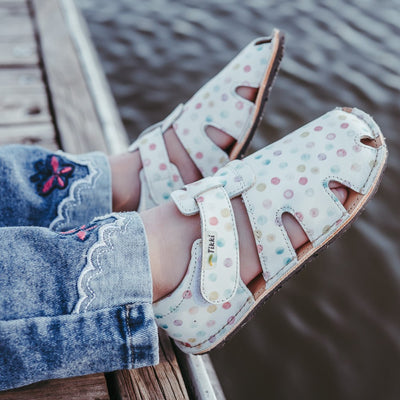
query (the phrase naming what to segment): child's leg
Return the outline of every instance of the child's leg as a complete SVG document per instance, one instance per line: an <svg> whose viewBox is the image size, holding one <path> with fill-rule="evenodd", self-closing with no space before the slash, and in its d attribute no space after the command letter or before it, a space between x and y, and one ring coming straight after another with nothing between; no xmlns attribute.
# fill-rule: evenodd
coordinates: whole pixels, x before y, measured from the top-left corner
<svg viewBox="0 0 400 400"><path fill-rule="evenodd" d="M158 338L152 310L152 283L148 259L146 239L140 217L135 213L111 215L94 221L89 225L63 233L57 233L46 228L32 227L12 227L0 228L0 391L42 380L152 365L158 362Z"/></svg>

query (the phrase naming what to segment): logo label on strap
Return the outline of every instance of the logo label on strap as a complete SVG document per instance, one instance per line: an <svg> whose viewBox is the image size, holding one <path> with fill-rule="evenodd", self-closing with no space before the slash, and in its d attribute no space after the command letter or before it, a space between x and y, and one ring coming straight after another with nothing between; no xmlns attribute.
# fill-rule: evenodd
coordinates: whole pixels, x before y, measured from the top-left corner
<svg viewBox="0 0 400 400"><path fill-rule="evenodd" d="M207 256L208 263L207 267L210 269L214 268L217 256L216 257L217 245L216 246L217 238L217 234L214 232L207 232L206 240L207 240L206 244L207 248L208 258Z"/></svg>

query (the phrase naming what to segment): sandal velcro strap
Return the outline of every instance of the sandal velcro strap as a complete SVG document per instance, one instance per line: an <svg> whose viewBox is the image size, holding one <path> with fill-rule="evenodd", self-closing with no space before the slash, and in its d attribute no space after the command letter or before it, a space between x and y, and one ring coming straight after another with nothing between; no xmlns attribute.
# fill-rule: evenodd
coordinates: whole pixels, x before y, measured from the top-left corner
<svg viewBox="0 0 400 400"><path fill-rule="evenodd" d="M179 190L172 193L172 198L182 213L186 215L192 215L199 212L201 217L202 239L202 256L201 293L204 299L210 303L217 304L226 302L235 295L239 282L239 246L236 225L230 199L233 194L238 195L241 187L250 187L254 179L251 172L245 168L227 169L233 175L229 185L225 179L227 172L221 176L209 177L185 186L185 190ZM243 169L246 179L236 172ZM229 186L229 192L225 186Z"/></svg>
<svg viewBox="0 0 400 400"><path fill-rule="evenodd" d="M161 127L156 127L153 131L148 133L139 143L139 151L143 166L143 169L150 194L153 199L159 204L166 200L165 196L170 194L167 191L166 194L159 188L164 186L163 185L171 189L178 188L183 186L183 182L177 168L173 168L173 166L169 160L168 154L166 150Z"/></svg>
<svg viewBox="0 0 400 400"><path fill-rule="evenodd" d="M215 187L223 186L230 199L239 195L245 190L249 189L255 183L255 175L252 169L244 163L238 160L234 160L221 169L212 177L208 177L191 184L185 185L184 189L174 191L171 195L171 197L182 214L187 215L193 215L199 212L199 208L195 198L203 192Z"/></svg>
<svg viewBox="0 0 400 400"><path fill-rule="evenodd" d="M204 299L213 304L218 304L223 303L231 299L235 294L238 287L240 271L239 260L239 248L238 235L234 215L228 194L223 187L221 185L212 187L208 190L204 191L195 198L200 211L202 235L202 259L201 282L201 292Z"/></svg>

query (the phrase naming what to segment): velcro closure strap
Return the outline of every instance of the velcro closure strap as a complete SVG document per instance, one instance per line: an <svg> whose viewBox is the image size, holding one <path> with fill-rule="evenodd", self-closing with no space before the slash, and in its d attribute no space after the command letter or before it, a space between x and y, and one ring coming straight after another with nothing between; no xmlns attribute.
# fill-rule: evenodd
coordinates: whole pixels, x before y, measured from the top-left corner
<svg viewBox="0 0 400 400"><path fill-rule="evenodd" d="M185 186L187 194L194 199L195 199L200 196L203 192L208 191L214 188L223 186L221 182L218 178L212 177L207 177L209 178L202 179L191 184L189 184Z"/></svg>
<svg viewBox="0 0 400 400"><path fill-rule="evenodd" d="M171 196L181 213L185 215L193 215L199 212L199 208L197 203L194 198L205 191L218 186L223 186L229 197L230 198L237 196L252 187L255 181L255 175L251 167L239 160L236 160L229 163L218 171L213 177L208 177L194 183L185 186L184 189L174 191Z"/></svg>
<svg viewBox="0 0 400 400"><path fill-rule="evenodd" d="M197 193L195 199L199 209L201 218L202 238L202 251L201 292L204 299L213 304L220 304L229 301L235 294L239 284L240 271L239 256L239 248L238 235L236 227L235 220L229 196L225 189L220 185L210 187L208 190Z"/></svg>
<svg viewBox="0 0 400 400"><path fill-rule="evenodd" d="M157 127L151 132L147 133L139 143L139 151L143 166L143 170L145 175L151 197L152 197L158 205L165 201L163 188L166 187L171 189L178 188L183 186L183 182L176 168L172 168L165 145L161 127Z"/></svg>

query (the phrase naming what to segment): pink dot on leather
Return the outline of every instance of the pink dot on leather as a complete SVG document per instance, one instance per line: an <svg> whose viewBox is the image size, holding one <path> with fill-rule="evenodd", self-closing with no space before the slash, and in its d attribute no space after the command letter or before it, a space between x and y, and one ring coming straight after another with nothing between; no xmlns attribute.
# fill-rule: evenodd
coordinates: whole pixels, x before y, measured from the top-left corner
<svg viewBox="0 0 400 400"><path fill-rule="evenodd" d="M347 123L343 123L339 126L342 126L340 127L344 129L348 128L349 124Z"/></svg>
<svg viewBox="0 0 400 400"><path fill-rule="evenodd" d="M200 109L202 107L202 103L197 103L195 107L196 109Z"/></svg>
<svg viewBox="0 0 400 400"><path fill-rule="evenodd" d="M201 152L197 152L196 154L196 158L200 159L203 158L203 153Z"/></svg>
<svg viewBox="0 0 400 400"><path fill-rule="evenodd" d="M308 181L309 180L305 177L301 177L299 180L299 184L304 185L306 185Z"/></svg>
<svg viewBox="0 0 400 400"><path fill-rule="evenodd" d="M292 198L294 194L292 190L286 190L284 193L284 197L287 199L291 199Z"/></svg>
<svg viewBox="0 0 400 400"><path fill-rule="evenodd" d="M296 212L295 215L299 221L302 221L303 219L303 214L300 212Z"/></svg>
<svg viewBox="0 0 400 400"><path fill-rule="evenodd" d="M209 220L210 225L217 225L218 223L218 219L215 217L211 217Z"/></svg>
<svg viewBox="0 0 400 400"><path fill-rule="evenodd" d="M199 308L195 306L196 307L192 307L189 309L189 313L193 315L197 313L198 313L199 309Z"/></svg>
<svg viewBox="0 0 400 400"><path fill-rule="evenodd" d="M320 131L324 128L321 126L317 126L313 129L316 131Z"/></svg>
<svg viewBox="0 0 400 400"><path fill-rule="evenodd" d="M151 150L155 150L156 148L156 144L155 143L151 143L149 146L150 151Z"/></svg>
<svg viewBox="0 0 400 400"><path fill-rule="evenodd" d="M238 110L244 109L243 108L243 102L239 101L235 103L235 105Z"/></svg>
<svg viewBox="0 0 400 400"><path fill-rule="evenodd" d="M325 137L329 140L334 140L336 138L336 134L334 133L330 133Z"/></svg>
<svg viewBox="0 0 400 400"><path fill-rule="evenodd" d="M235 124L235 126L240 128L242 125L242 121L236 121Z"/></svg>
<svg viewBox="0 0 400 400"><path fill-rule="evenodd" d="M159 165L159 169L162 170L166 170L167 169L167 165L164 163L162 163Z"/></svg>
<svg viewBox="0 0 400 400"><path fill-rule="evenodd" d="M250 65L246 65L244 68L245 73L246 72L250 72L251 70L251 66Z"/></svg>
<svg viewBox="0 0 400 400"><path fill-rule="evenodd" d="M278 185L280 183L280 179L278 177L274 177L271 179L271 183L275 185Z"/></svg>
<svg viewBox="0 0 400 400"><path fill-rule="evenodd" d="M272 205L272 201L268 199L265 199L262 204L263 204L263 207L267 209L269 209Z"/></svg>
<svg viewBox="0 0 400 400"><path fill-rule="evenodd" d="M231 303L230 302L227 302L223 303L222 307L225 309L229 309L231 307Z"/></svg>

